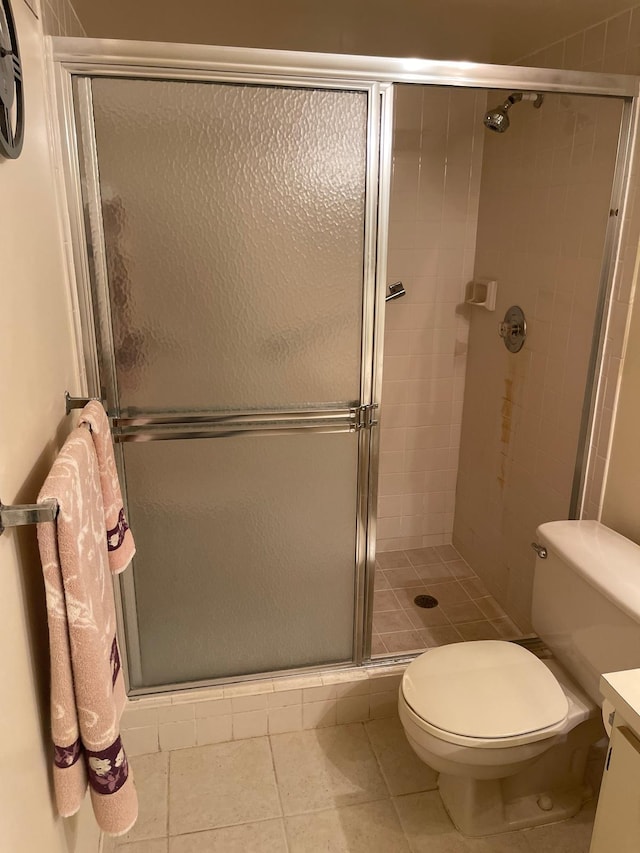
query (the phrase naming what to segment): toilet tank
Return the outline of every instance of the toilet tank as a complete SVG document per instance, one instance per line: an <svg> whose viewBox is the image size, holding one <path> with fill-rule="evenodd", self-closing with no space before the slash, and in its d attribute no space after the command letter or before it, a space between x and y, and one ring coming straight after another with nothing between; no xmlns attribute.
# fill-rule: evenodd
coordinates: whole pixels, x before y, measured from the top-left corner
<svg viewBox="0 0 640 853"><path fill-rule="evenodd" d="M537 556L535 569L532 610L532 623L537 633L567 670L597 704L601 704L599 681L602 673L640 667L640 547L596 521L559 521L542 524L537 531L537 542L548 550L546 559Z"/></svg>

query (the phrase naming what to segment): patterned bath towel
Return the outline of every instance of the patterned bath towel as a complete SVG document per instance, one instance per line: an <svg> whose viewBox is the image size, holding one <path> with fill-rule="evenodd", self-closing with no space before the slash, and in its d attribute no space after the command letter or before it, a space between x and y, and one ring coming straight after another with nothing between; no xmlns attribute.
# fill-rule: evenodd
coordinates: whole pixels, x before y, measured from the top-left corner
<svg viewBox="0 0 640 853"><path fill-rule="evenodd" d="M38 501L56 499L59 508L56 521L38 524L38 537L46 590L51 660L51 703L55 794L60 815L70 816L80 808L88 784L98 825L107 833L117 835L127 832L137 819L138 805L132 774L120 739L119 724L126 697L117 640L112 572L121 572L134 554L134 544L124 518L110 440L99 449L111 457L100 461L97 436L78 426L67 439L39 495ZM106 493L112 520L105 520L103 490L108 475L111 492Z"/></svg>
<svg viewBox="0 0 640 853"><path fill-rule="evenodd" d="M87 425L90 429L96 450L107 531L109 562L112 573L119 573L126 568L135 552L135 548L131 532L126 523L120 486L115 462L110 425L104 408L98 401L91 401L85 406L80 415L79 423Z"/></svg>

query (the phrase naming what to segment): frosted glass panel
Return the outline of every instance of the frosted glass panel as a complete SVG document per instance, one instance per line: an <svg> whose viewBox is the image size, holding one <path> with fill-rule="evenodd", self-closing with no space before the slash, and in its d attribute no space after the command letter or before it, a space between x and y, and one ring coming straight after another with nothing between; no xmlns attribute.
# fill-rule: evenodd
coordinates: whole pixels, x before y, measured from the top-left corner
<svg viewBox="0 0 640 853"><path fill-rule="evenodd" d="M359 92L150 80L94 79L92 87L117 374L122 412L278 408L332 402L353 402L359 400L367 116L367 94Z"/></svg>
<svg viewBox="0 0 640 853"><path fill-rule="evenodd" d="M133 565L144 683L138 687L352 660L356 510L357 436L349 433L317 434L306 432L283 435L257 435L218 439L125 444L124 449L131 526L135 533L138 552Z"/></svg>

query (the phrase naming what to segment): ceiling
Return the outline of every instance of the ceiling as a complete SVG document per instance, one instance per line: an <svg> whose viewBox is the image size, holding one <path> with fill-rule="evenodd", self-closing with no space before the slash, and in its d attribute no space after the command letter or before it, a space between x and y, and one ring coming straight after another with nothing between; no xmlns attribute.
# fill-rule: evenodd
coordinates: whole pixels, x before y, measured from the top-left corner
<svg viewBox="0 0 640 853"><path fill-rule="evenodd" d="M249 0L233 0L227 3L202 0L71 0L89 36L111 38L243 46L295 50L477 61L506 64L633 6L632 0L422 0Z"/></svg>

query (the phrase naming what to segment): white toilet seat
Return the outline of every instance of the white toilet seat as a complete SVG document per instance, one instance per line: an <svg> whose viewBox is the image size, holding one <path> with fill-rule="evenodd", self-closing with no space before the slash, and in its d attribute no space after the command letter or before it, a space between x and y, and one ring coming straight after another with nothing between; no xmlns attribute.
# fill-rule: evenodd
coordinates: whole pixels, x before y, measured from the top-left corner
<svg viewBox="0 0 640 853"><path fill-rule="evenodd" d="M459 735L437 727L431 724L415 713L407 701L401 687L400 702L404 705L402 717L406 716L423 732L452 746L466 747L480 749L487 751L491 749L505 749L522 746L549 739L563 732L567 728L566 720L544 729L518 735L499 738L483 738Z"/></svg>
<svg viewBox="0 0 640 853"><path fill-rule="evenodd" d="M479 641L471 643L443 646L427 651L408 666L401 684L400 699L406 714L419 729L447 743L470 748L503 749L532 743L550 738L566 729L569 707L566 693L547 666L523 647L503 641Z"/></svg>

